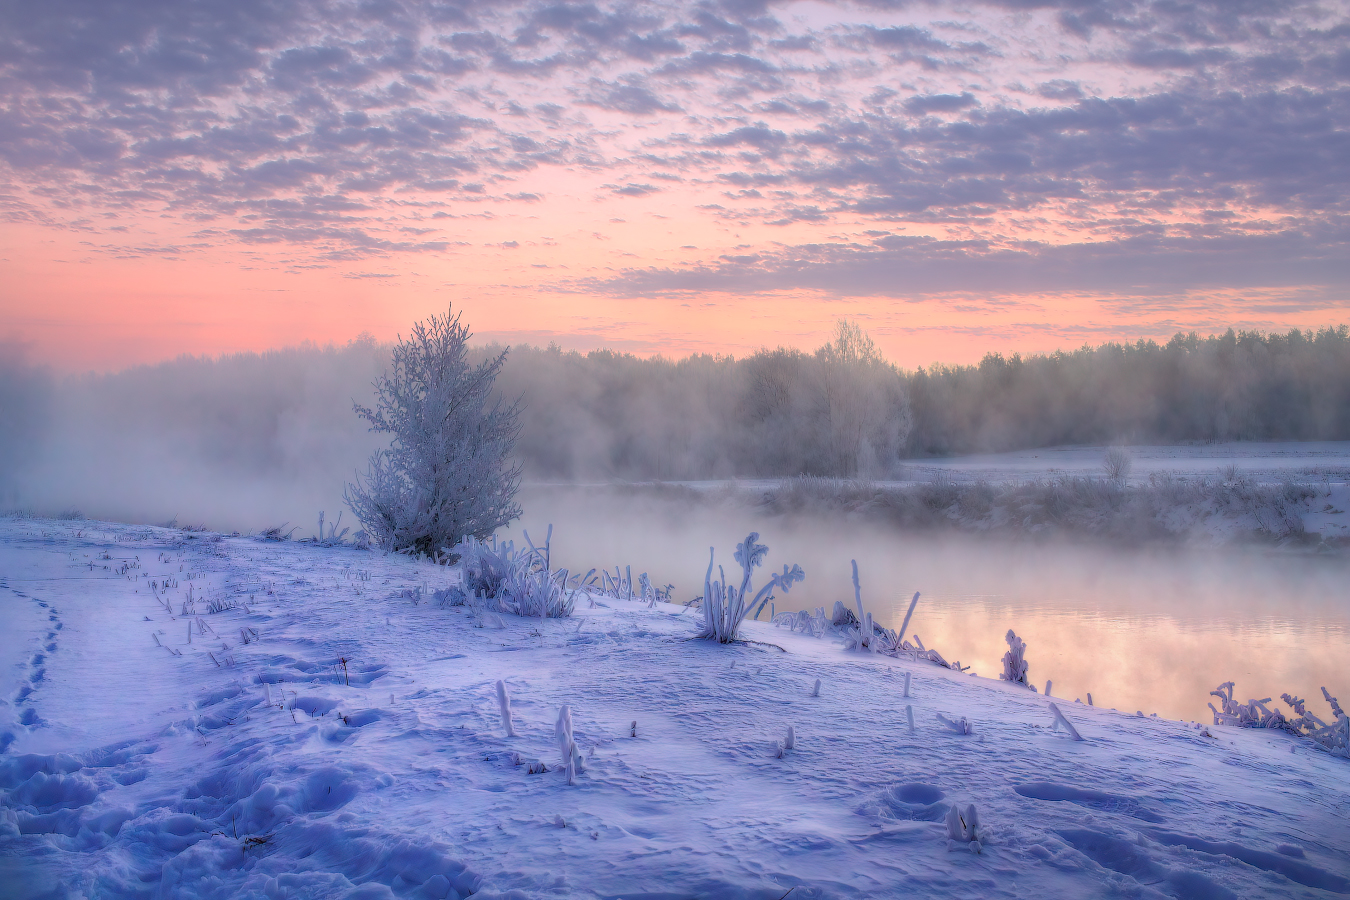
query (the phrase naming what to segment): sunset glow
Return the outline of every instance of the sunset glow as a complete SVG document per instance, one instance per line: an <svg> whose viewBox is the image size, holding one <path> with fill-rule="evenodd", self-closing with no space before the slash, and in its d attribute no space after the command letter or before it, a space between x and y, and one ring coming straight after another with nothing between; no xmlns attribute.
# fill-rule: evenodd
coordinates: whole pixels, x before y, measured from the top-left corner
<svg viewBox="0 0 1350 900"><path fill-rule="evenodd" d="M257 3L42 4L5 13L0 61L0 343L64 371L106 370L173 357L393 335L453 303L483 340L657 353L743 353L764 346L817 347L841 315L859 319L888 356L905 367L1195 330L1308 328L1345 321L1350 261L1345 219L1350 66L1343 4L1179 5L1132 0L960 3L357 4Z"/></svg>

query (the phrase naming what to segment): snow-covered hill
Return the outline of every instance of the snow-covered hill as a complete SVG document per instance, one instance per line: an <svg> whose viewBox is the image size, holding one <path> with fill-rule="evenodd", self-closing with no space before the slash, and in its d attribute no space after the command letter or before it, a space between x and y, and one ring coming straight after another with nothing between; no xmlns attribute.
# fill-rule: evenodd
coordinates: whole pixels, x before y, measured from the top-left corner
<svg viewBox="0 0 1350 900"><path fill-rule="evenodd" d="M864 653L760 623L745 627L750 643L723 646L693 640L695 610L608 599L565 620L503 619L505 627L475 627L470 612L430 602L454 571L355 549L100 523L0 519L0 698L0 894L6 897L629 897L1328 897L1350 893L1350 765L1282 732L1205 727L1058 701L1084 741L1055 728L1046 697L1006 683ZM558 763L555 721L567 704L587 770L569 787ZM945 820L952 805L978 809L980 852L950 842ZM495 691L500 678L512 695L516 737L505 736ZM973 721L973 735L955 734L937 715ZM779 756L777 745L792 725L797 745Z"/></svg>

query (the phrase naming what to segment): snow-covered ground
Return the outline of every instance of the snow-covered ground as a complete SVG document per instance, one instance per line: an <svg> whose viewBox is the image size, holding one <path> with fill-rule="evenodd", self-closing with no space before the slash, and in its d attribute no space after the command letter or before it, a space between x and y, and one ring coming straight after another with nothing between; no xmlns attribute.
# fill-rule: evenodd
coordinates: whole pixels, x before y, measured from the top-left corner
<svg viewBox="0 0 1350 900"><path fill-rule="evenodd" d="M751 623L744 636L765 642L723 646L692 640L693 611L612 600L563 620L505 619L505 627L474 628L469 612L426 602L454 572L379 553L103 523L0 519L1 674L0 895L7 897L581 897L630 898L743 897L1326 897L1350 893L1350 765L1284 733L1197 726L1060 700L1083 742L1054 729L1046 698L1016 686L928 665L845 651L836 643ZM587 768L572 787L558 770L528 775L530 761L558 762L554 721L568 703ZM950 848L943 820L951 804L978 808L982 853ZM518 737L505 737L494 687L499 678L510 688ZM972 719L975 733L960 736L937 722L936 714ZM797 746L779 759L775 747L792 725Z"/></svg>
<svg viewBox="0 0 1350 900"><path fill-rule="evenodd" d="M1135 481L1146 480L1152 474L1172 473L1186 476L1215 475L1230 468L1233 472L1261 481L1278 481L1284 478L1346 480L1350 475L1350 442L1228 442L1192 445L1145 445L1125 447L1130 459L1129 478ZM1107 448L1095 446L1066 446L991 454L963 456L928 460L913 460L906 464L909 478L923 478L944 471L956 478L996 482L1051 476L1056 474L1101 476Z"/></svg>
<svg viewBox="0 0 1350 900"><path fill-rule="evenodd" d="M831 608L836 599L852 603L851 558L859 565L869 609L883 626L899 629L913 591L923 592L913 631L984 676L997 672L1010 626L1031 644L1032 676L1040 683L1052 678L1071 698L1091 692L1106 705L1185 719L1206 717L1209 690L1231 678L1253 696L1320 695L1319 687L1350 691L1344 656L1350 640L1350 554L1253 545L1194 546L1180 541L1139 546L1091 541L899 528L869 517L822 510L776 517L738 503L691 503L650 490L555 489L522 491L526 517L508 530L520 545L525 529L537 539L552 522L554 564L582 571L599 561L629 562L660 584L674 583L678 601L700 594L709 544L730 549L750 531L760 531L778 562L802 565L808 577L775 603L778 612Z"/></svg>

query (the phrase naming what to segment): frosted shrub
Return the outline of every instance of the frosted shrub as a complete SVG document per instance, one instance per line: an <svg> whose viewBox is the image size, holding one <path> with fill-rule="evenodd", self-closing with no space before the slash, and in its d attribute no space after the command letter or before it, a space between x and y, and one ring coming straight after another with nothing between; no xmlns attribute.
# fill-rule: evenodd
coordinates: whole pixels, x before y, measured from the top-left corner
<svg viewBox="0 0 1350 900"><path fill-rule="evenodd" d="M855 626L859 624L859 620L853 611L849 610L842 601L836 601L834 605L830 620L831 624L836 627L844 627Z"/></svg>
<svg viewBox="0 0 1350 900"><path fill-rule="evenodd" d="M793 584L804 579L804 573L799 565L793 565L790 569L785 564L782 573L774 573L766 584L751 599L747 599L750 593L753 569L761 565L768 550L767 546L758 543L758 533L751 532L737 548L733 558L742 565L743 577L739 587L727 583L725 573L719 569L720 579L714 582L711 577L715 559L715 551L710 547L710 561L705 580L705 589L703 602L704 624L696 636L724 643L735 641L740 626L752 608L763 605L772 597L775 587L788 592Z"/></svg>
<svg viewBox="0 0 1350 900"><path fill-rule="evenodd" d="M1028 677L1029 665L1025 658L1026 643L1013 632L1010 628L1005 636L1009 649L1003 656L1003 671L998 678L1002 680L1031 687Z"/></svg>
<svg viewBox="0 0 1350 900"><path fill-rule="evenodd" d="M1281 698L1291 706L1298 715L1297 719L1291 719L1286 727L1290 730L1305 735L1333 754L1350 759L1350 719L1339 704L1336 698L1330 695L1326 688L1322 687L1322 693L1330 706L1335 720L1334 724L1328 725L1306 710L1305 701L1284 693Z"/></svg>
<svg viewBox="0 0 1350 900"><path fill-rule="evenodd" d="M621 567L615 565L613 573L603 569L595 579L590 578L596 570L589 572L584 580L588 584L595 582L597 586L589 592L622 600L638 600L647 604L649 608L653 608L656 602L670 602L675 585L669 584L662 586L656 585L647 573L640 573L635 581L632 575L632 566Z"/></svg>
<svg viewBox="0 0 1350 900"><path fill-rule="evenodd" d="M543 549L536 548L525 533L528 549L519 552L510 541L498 542L494 536L490 544L467 535L454 549L461 557L464 582L443 592L447 605L478 605L487 610L537 618L558 618L570 616L575 606L575 591L569 585L569 580L581 583L581 579L570 579L567 569L551 571L549 567L552 525Z"/></svg>
<svg viewBox="0 0 1350 900"><path fill-rule="evenodd" d="M627 567L622 572L616 564L613 576L606 571L602 569L600 591L603 595L610 596L616 599L626 599L630 600L634 598L634 588L631 576L631 566Z"/></svg>
<svg viewBox="0 0 1350 900"><path fill-rule="evenodd" d="M1258 728L1277 728L1298 736L1310 738L1319 748L1343 758L1350 758L1350 719L1335 698L1322 686L1322 692L1332 711L1335 721L1329 725L1306 708L1306 701L1286 693L1281 697L1295 712L1295 718L1288 718L1282 712L1268 708L1271 698L1253 699L1244 704L1236 702L1233 698L1235 683L1230 681L1219 686L1211 695L1219 699L1223 710L1216 709L1212 703L1208 704L1214 715L1214 724Z"/></svg>
<svg viewBox="0 0 1350 900"><path fill-rule="evenodd" d="M555 573L541 567L518 567L512 571L504 588L507 611L523 617L544 618L560 618L570 616L575 607L575 593L567 587L568 571L562 568Z"/></svg>
<svg viewBox="0 0 1350 900"><path fill-rule="evenodd" d="M832 614L826 618L824 607L817 607L814 616L803 612L779 614L772 619L775 625L819 637L834 636L843 638L845 649L865 649L888 656L929 662L949 669L964 671L970 667L962 667L958 661L947 662L937 650L925 648L917 633L912 644L902 636L911 621L921 593L916 592L912 597L900 631L890 630L876 623L863 607L856 563L854 560L854 580L856 612L840 601L835 601Z"/></svg>
<svg viewBox="0 0 1350 900"><path fill-rule="evenodd" d="M543 549L534 547L526 530L524 537L529 547L528 552L519 555L515 565L509 567L502 591L508 612L522 616L540 618L558 618L570 616L575 606L575 594L568 586L569 574L567 569L550 570L552 525L550 523Z"/></svg>
<svg viewBox="0 0 1350 900"><path fill-rule="evenodd" d="M1123 482L1127 478L1132 467L1132 458L1130 452L1123 446L1113 446L1107 449L1103 462L1103 469L1110 480L1117 482Z"/></svg>
<svg viewBox="0 0 1350 900"><path fill-rule="evenodd" d="M787 627L792 631L815 637L824 636L830 627L829 620L825 617L824 607L817 607L814 615L805 611L784 613L775 615L772 619L773 624L780 627Z"/></svg>
<svg viewBox="0 0 1350 900"><path fill-rule="evenodd" d="M341 523L342 513L340 512L337 521L329 523L327 532L324 528L325 520L325 512L321 511L319 515L318 528L318 534L314 537L314 542L325 547L333 547L342 546L350 528L345 526L339 532L338 527Z"/></svg>
<svg viewBox="0 0 1350 900"><path fill-rule="evenodd" d="M521 514L514 500L519 485L520 467L509 459L519 428L519 405L491 399L495 380L505 361L506 352L474 366L469 363L467 342L471 334L458 315L449 312L414 325L411 335L394 347L389 371L375 381L376 409L354 406L356 413L369 422L371 431L392 434L391 446L372 455L366 476L347 486L344 498L373 541L386 550L437 556L467 534L483 539Z"/></svg>
<svg viewBox="0 0 1350 900"><path fill-rule="evenodd" d="M460 555L463 584L451 587L446 594L447 604L454 606L464 605L468 597L479 596L487 600L495 600L500 597L509 572L516 564L516 553L513 542L498 542L494 534L490 543L479 540L470 535L465 537L453 550Z"/></svg>
<svg viewBox="0 0 1350 900"><path fill-rule="evenodd" d="M1270 697L1259 700L1252 699L1246 704L1237 703L1233 698L1234 682L1230 681L1220 685L1211 695L1219 699L1222 707L1222 711L1216 709L1212 703L1207 704L1215 716L1214 724L1244 727L1284 728L1288 722L1279 710L1271 710L1265 705L1271 702Z"/></svg>

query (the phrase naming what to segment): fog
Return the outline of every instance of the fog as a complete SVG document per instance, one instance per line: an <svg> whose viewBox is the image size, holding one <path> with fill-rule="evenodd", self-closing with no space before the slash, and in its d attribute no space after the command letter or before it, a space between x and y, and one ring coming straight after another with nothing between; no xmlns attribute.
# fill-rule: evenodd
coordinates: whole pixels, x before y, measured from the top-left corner
<svg viewBox="0 0 1350 900"><path fill-rule="evenodd" d="M925 454L986 451L1117 440L1170 443L1227 439L1344 440L1350 437L1350 337L1345 328L1275 334L1178 335L1167 343L1116 344L1027 358L990 355L978 365L906 370L882 358L864 331L842 321L832 342L815 350L767 349L741 359L701 355L678 360L512 347L497 386L507 398L523 400L518 450L526 481L687 480L797 476L892 478L911 473ZM334 516L344 488L380 442L352 411L352 402L370 403L372 382L388 360L389 347L363 338L342 347L309 346L207 359L189 357L106 375L58 379L24 362L14 345L0 345L0 506L51 514L77 510L85 515L137 522L178 521L244 532L289 522L306 530L321 509Z"/></svg>
<svg viewBox="0 0 1350 900"><path fill-rule="evenodd" d="M1073 404L1026 414L1023 431L990 429L1008 416L970 412L1001 398L1014 410L1073 374L1182 361L1199 397L1223 360L1244 359L1246 405L1229 405L1250 433L1337 437L1350 419L1338 394L1278 390L1279 384L1315 385L1335 375L1347 343L1343 330L1299 339L1274 336L1085 352L907 374L877 357L863 333L842 329L834 344L815 353L767 351L743 360L699 356L679 361L519 348L513 350L498 387L525 402L518 450L526 475L521 522L537 538L553 523L555 560L575 568L632 564L685 601L700 593L709 544L728 567L735 544L755 529L772 549L768 564L801 563L809 576L777 609L808 608L850 598L849 560L858 559L868 608L894 628L912 591L924 594L911 632L984 676L997 674L1008 627L1027 639L1034 681L1054 680L1056 695L1173 717L1205 718L1208 690L1232 678L1242 699L1292 692L1321 704L1319 686L1346 691L1341 656L1350 627L1343 586L1350 567L1342 560L1270 552L1118 547L960 535L941 526L946 506L903 527L844 516L845 504L780 504L773 515L714 491L547 486L545 481L610 483L631 478L717 478L790 474L891 475L924 471L902 455L919 451L914 437L944 433L947 445L993 447L1034 437ZM58 379L7 351L0 359L0 508L249 532L289 522L298 538L315 533L320 510L332 521L343 509L342 490L381 442L352 411L353 401L367 405L390 348L362 339L342 347L304 347L211 359L185 358L108 375ZM1259 413L1281 395L1318 406L1294 426ZM1182 403L1168 421L1200 429L1205 419ZM943 415L933 413L935 383L948 393ZM1097 418L1096 433L1108 433L1128 420ZM1159 390L1136 378L1137 396L1163 397ZM931 490L958 494L946 481Z"/></svg>
<svg viewBox="0 0 1350 900"><path fill-rule="evenodd" d="M887 627L898 628L914 590L922 594L910 631L944 655L989 678L998 675L1009 627L1029 643L1030 676L1042 689L1049 678L1055 695L1119 709L1208 722L1208 692L1224 681L1235 680L1242 699L1274 697L1289 691L1325 710L1319 687L1348 692L1343 653L1350 634L1350 607L1345 594L1350 561L1246 549L1123 548L906 531L828 514L763 518L738 505L628 489L535 488L524 492L525 516L513 534L527 528L536 541L554 524L553 555L558 564L584 570L594 566L633 565L633 577L645 570L658 585L675 584L674 598L682 602L700 594L710 546L716 547L718 563L732 569L734 545L753 529L770 548L765 569L800 563L808 578L775 602L779 612L852 602L850 559L858 560L865 606Z"/></svg>
<svg viewBox="0 0 1350 900"><path fill-rule="evenodd" d="M322 509L331 521L341 509L343 488L380 442L352 412L352 401L371 402L371 382L383 369L388 349L369 341L357 341L341 348L304 347L210 359L188 357L109 375L70 378L59 382L35 369L13 367L0 384L0 414L8 427L0 428L0 459L6 460L5 505L46 515L64 514L140 523L177 522L225 531L251 532L286 522L303 526L297 537L314 531Z"/></svg>

